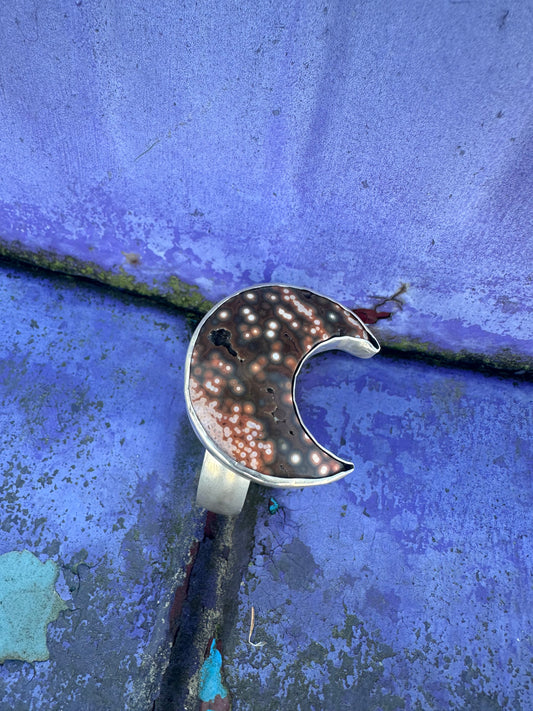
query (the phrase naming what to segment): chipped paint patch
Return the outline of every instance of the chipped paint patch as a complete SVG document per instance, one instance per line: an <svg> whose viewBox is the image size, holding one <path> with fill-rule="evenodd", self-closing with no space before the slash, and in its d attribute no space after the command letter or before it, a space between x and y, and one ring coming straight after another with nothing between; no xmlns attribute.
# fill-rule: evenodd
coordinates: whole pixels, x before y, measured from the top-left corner
<svg viewBox="0 0 533 711"><path fill-rule="evenodd" d="M47 625L57 619L61 611L68 609L65 603L56 592L54 586L58 576L58 567L51 559L42 564L35 555L28 550L10 552L0 556L0 663L9 660L18 660L31 662L49 660L49 653L46 643Z"/></svg>
<svg viewBox="0 0 533 711"><path fill-rule="evenodd" d="M202 711L221 711L224 709L229 709L229 700L227 700L227 691L223 685L221 672L222 664L222 657L220 652L217 648L216 639L212 639L209 655L205 661L200 671L199 692L199 697L202 703Z"/></svg>

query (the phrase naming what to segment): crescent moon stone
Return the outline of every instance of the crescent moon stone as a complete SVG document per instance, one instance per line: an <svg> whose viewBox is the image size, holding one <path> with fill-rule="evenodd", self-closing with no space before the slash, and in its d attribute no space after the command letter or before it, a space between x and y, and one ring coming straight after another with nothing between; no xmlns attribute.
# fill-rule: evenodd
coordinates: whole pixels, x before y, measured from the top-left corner
<svg viewBox="0 0 533 711"><path fill-rule="evenodd" d="M306 430L300 419L294 399L294 380L303 359L314 351L337 347L337 343L359 339L359 346L368 347L367 357L378 351L377 342L354 314L336 302L305 289L275 285L267 285L247 289L225 300L212 310L200 325L193 340L187 387L192 408L199 424L219 452L248 470L279 479L319 479L348 473L354 469L352 464L336 457L319 445Z"/></svg>

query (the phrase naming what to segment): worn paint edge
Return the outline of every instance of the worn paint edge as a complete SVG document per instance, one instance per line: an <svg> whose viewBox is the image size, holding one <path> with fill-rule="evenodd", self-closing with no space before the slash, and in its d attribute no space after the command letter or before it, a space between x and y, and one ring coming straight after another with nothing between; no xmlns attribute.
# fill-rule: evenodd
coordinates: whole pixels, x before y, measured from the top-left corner
<svg viewBox="0 0 533 711"><path fill-rule="evenodd" d="M19 241L7 242L0 238L0 258L12 262L99 284L133 295L146 297L163 304L173 306L191 315L198 322L215 304L202 295L198 286L189 284L172 275L159 284L155 281L152 287L140 280L121 266L118 271L107 270L95 263L70 256L62 256L46 250L34 251L27 249ZM375 327L375 332L382 346L382 355L417 360L441 366L456 367L525 380L533 380L533 358L521 355L509 349L501 349L493 354L463 350L457 351L443 349L430 342L408 337L400 338L379 333L379 327Z"/></svg>
<svg viewBox="0 0 533 711"><path fill-rule="evenodd" d="M69 609L66 601L61 598L55 587L59 574L59 565L50 558L44 562L32 551L25 549L9 551L0 556L0 605L2 609L2 637L0 647L0 665L7 661L40 662L46 661L51 657L48 645L48 628L51 623L55 622L61 613Z"/></svg>

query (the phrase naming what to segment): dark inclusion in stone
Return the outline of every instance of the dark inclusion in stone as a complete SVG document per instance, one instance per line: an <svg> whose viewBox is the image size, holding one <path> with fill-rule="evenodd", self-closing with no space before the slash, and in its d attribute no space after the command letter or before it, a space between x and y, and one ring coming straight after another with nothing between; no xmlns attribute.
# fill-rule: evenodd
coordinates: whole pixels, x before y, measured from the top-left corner
<svg viewBox="0 0 533 711"><path fill-rule="evenodd" d="M215 330L211 331L209 335L209 340L216 346L221 346L227 349L230 354L235 357L239 354L231 347L231 332L226 329L222 328Z"/></svg>

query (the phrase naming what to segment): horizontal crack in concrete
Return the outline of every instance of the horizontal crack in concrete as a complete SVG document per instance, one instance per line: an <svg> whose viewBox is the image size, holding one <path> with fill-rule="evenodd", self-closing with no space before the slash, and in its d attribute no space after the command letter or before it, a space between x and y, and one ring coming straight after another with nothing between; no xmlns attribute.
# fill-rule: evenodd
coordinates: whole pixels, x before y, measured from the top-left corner
<svg viewBox="0 0 533 711"><path fill-rule="evenodd" d="M151 287L120 267L118 272L107 270L93 262L86 262L70 256L61 256L45 250L33 252L18 242L7 242L0 240L0 257L10 264L29 267L106 286L136 296L141 296L165 305L174 307L188 315L193 328L212 307L213 303L204 297L197 286L189 284L172 275L165 281ZM405 337L400 339L383 335L376 328L376 334L382 346L382 355L392 357L400 357L446 367L456 367L525 380L533 380L533 359L505 349L491 355L480 352L446 350L431 343ZM388 302L395 302L406 289L404 284L392 297L381 297L373 310ZM389 316L391 312L378 312L375 321Z"/></svg>

